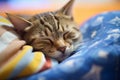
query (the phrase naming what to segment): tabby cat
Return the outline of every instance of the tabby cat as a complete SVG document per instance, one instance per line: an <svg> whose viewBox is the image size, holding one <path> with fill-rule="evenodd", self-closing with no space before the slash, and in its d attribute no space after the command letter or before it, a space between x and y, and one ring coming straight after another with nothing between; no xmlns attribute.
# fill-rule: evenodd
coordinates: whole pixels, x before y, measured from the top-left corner
<svg viewBox="0 0 120 80"><path fill-rule="evenodd" d="M59 10L53 12L49 12L38 14L34 16L30 16L32 17L30 19L26 19L22 17L6 13L9 19L14 26L16 30L29 45L33 46L34 50L41 51L47 56L54 58L60 61L63 60L69 56L71 52L72 52L76 49L78 45L81 41L82 40L82 36L79 30L77 27L76 23L75 23L71 14L72 7L74 0L70 0L64 7Z"/></svg>

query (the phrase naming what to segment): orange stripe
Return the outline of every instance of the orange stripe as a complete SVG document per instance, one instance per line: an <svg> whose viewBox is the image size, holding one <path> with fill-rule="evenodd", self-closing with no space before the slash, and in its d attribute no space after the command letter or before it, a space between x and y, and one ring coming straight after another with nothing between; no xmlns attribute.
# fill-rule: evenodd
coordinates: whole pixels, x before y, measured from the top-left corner
<svg viewBox="0 0 120 80"><path fill-rule="evenodd" d="M52 67L51 59L47 57L46 58L46 62L44 66L43 67L39 72L43 71Z"/></svg>

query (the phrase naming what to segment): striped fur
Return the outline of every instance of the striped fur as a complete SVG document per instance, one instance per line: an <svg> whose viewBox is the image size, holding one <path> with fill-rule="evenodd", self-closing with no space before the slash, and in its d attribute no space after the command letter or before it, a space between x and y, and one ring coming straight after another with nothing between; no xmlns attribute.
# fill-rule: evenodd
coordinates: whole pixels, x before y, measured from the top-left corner
<svg viewBox="0 0 120 80"><path fill-rule="evenodd" d="M22 37L23 37L28 44L33 46L35 50L41 51L45 53L46 55L57 59L61 61L62 60L69 56L71 52L75 50L77 47L79 42L81 42L82 38L80 31L77 28L77 26L73 19L72 15L69 13L74 0L70 0L63 8L57 11L53 12L48 12L36 15L31 17L30 19L26 20L20 17L15 16L10 14L8 14L9 19L13 24L19 33L23 33ZM20 22L17 24L15 23ZM21 27L22 25L22 29Z"/></svg>

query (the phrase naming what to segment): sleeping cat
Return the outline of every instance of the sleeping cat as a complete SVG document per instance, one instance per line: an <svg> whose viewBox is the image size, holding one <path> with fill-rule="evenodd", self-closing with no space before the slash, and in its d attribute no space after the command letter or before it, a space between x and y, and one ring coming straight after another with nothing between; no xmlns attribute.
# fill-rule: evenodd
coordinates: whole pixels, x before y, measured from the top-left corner
<svg viewBox="0 0 120 80"><path fill-rule="evenodd" d="M76 23L75 23L71 14L71 10L74 0L70 0L64 7L59 10L53 12L49 12L38 14L34 16L30 16L32 17L30 19L26 19L19 16L17 16L10 14L7 13L8 17L10 21L14 26L19 35L20 33L22 37L29 45L33 46L34 50L41 51L47 56L54 58L60 61L61 61L68 57L71 53L72 52L76 49L78 45L82 40L82 36L79 30L77 27Z"/></svg>

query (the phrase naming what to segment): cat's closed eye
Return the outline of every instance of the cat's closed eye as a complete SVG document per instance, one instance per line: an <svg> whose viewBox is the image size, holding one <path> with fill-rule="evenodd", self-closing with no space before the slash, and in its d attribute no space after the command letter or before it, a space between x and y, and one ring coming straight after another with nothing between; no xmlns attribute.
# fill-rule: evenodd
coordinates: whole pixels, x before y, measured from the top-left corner
<svg viewBox="0 0 120 80"><path fill-rule="evenodd" d="M76 36L74 32L70 32L68 31L63 35L65 40L66 39L69 38L67 39L72 39L76 37L74 36Z"/></svg>
<svg viewBox="0 0 120 80"><path fill-rule="evenodd" d="M43 40L42 38L41 44L42 42L50 45L53 45L53 41L52 40L48 38L44 38Z"/></svg>

